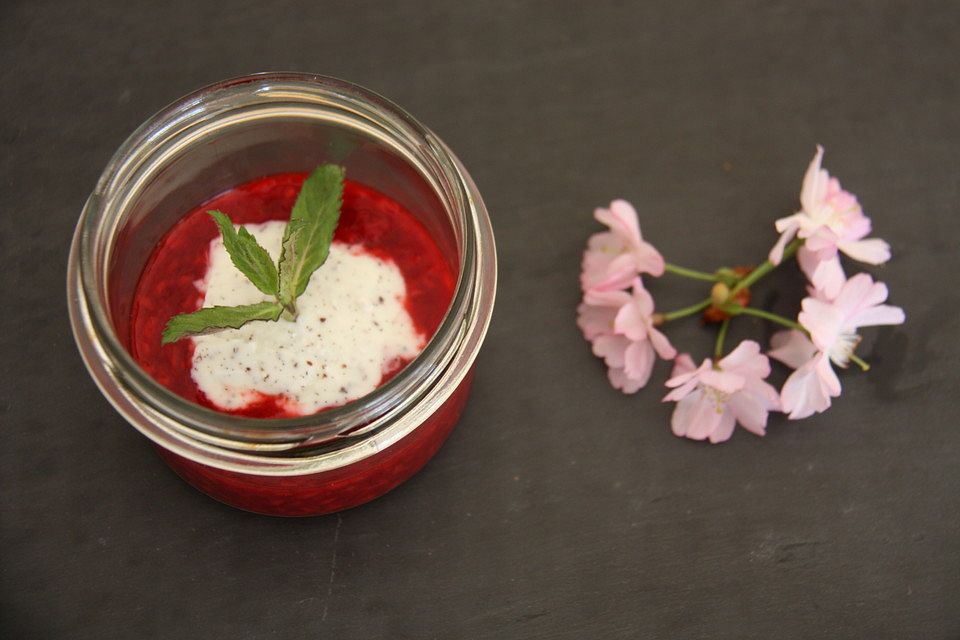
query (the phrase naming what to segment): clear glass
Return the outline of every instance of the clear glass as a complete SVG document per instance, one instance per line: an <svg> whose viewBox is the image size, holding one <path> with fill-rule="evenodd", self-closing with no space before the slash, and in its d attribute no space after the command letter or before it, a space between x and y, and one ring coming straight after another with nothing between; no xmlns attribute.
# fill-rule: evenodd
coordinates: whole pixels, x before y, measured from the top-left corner
<svg viewBox="0 0 960 640"><path fill-rule="evenodd" d="M68 268L68 301L75 338L89 371L108 400L134 426L159 446L168 462L180 460L225 473L265 477L292 477L327 473L359 464L401 443L436 414L448 415L452 405L463 405L472 365L487 330L495 296L496 258L490 222L477 188L459 161L437 137L388 100L345 81L307 74L267 73L228 80L194 92L157 114L132 134L110 161L84 208L75 233ZM395 377L374 392L338 408L298 419L254 419L222 414L184 400L152 380L127 353L131 304L142 269L155 244L182 215L203 201L238 184L270 174L308 170L324 161L343 164L350 176L397 201L421 220L460 277L445 320L420 355Z"/></svg>

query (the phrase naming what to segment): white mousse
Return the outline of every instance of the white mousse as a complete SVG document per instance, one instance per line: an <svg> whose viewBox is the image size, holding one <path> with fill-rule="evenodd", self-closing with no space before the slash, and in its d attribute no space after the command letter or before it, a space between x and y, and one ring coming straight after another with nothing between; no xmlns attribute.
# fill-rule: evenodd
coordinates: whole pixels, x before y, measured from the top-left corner
<svg viewBox="0 0 960 640"><path fill-rule="evenodd" d="M413 359L425 342L424 336L418 334L404 305L405 283L397 265L365 253L361 247L334 243L323 266L314 273L304 293L297 300L298 317L295 321L251 322L239 328L193 337L195 347L191 375L201 391L216 405L227 410L241 409L264 394L285 396L290 412L305 415L355 399L376 389L384 373L399 359ZM231 262L220 237L210 243L209 267L204 280L195 283L204 296L203 306L250 304L273 299L257 290ZM283 221L244 225L276 261L279 254L285 225Z"/></svg>

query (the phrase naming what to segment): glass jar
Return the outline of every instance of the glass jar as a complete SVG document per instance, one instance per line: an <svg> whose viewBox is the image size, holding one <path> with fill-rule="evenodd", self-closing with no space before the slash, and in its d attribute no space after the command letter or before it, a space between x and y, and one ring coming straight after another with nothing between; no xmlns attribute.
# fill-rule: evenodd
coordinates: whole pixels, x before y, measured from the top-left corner
<svg viewBox="0 0 960 640"><path fill-rule="evenodd" d="M463 411L472 378L472 367L490 321L495 294L496 258L491 226L478 190L460 162L436 136L394 104L369 91L337 79L309 74L261 73L220 82L186 96L147 121L125 141L108 164L84 208L73 239L68 268L68 301L73 333L88 370L105 397L125 419L154 443L162 458L186 481L218 500L243 509L271 515L315 515L342 510L376 498L409 478L435 454ZM398 374L366 396L316 415L286 419L254 419L220 413L186 401L157 383L135 362L128 351L130 313L137 281L156 243L185 212L228 188L266 175L311 169L324 161L344 165L350 178L386 194L419 218L459 275L453 298L443 322L421 353Z"/></svg>

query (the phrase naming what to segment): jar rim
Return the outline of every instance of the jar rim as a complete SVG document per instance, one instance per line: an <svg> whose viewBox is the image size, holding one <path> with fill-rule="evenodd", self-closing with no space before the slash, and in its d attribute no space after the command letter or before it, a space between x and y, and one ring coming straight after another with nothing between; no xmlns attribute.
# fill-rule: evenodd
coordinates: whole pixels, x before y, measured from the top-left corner
<svg viewBox="0 0 960 640"><path fill-rule="evenodd" d="M108 376L125 387L124 391L146 403L170 429L214 448L241 449L256 455L275 455L336 440L354 441L379 430L405 413L436 384L471 329L475 334L471 362L489 323L493 293L479 290L495 287L495 257L487 213L468 174L446 145L402 108L374 92L343 80L321 75L292 72L265 72L230 78L192 92L153 115L127 138L106 166L80 217L70 260L71 270L75 269L76 309L71 299L71 317L79 344L81 331L88 331ZM395 135L408 136L435 174L425 175L423 166L412 167L429 183L443 203L461 218L463 238L459 245L459 272L453 298L442 322L421 352L393 378L369 393L340 406L310 415L291 418L253 418L221 413L186 400L157 382L136 362L115 333L104 283L95 274L97 264L108 265L110 255L100 255L98 248L105 232L102 226L110 211L111 202L151 159L142 155L234 108L221 103L229 97L245 96L267 105L272 99L323 95L324 99L340 100L361 117L375 117ZM103 385L103 376L93 375L107 397L119 408ZM479 276L494 279L477 287ZM119 224L115 222L106 232L116 234ZM85 353L87 368L96 366Z"/></svg>

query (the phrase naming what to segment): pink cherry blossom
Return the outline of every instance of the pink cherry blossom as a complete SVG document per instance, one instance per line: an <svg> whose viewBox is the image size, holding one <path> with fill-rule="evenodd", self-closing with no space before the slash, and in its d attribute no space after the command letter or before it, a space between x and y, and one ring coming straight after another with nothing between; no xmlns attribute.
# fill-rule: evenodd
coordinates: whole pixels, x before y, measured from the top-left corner
<svg viewBox="0 0 960 640"><path fill-rule="evenodd" d="M664 261L660 253L649 243L643 240L636 212L632 205L624 200L614 200L608 209L597 208L594 215L597 220L609 227L611 231L598 233L590 237L582 262L581 285L584 292L590 289L613 290L626 288L638 274L643 273L659 276L664 273Z"/></svg>
<svg viewBox="0 0 960 640"><path fill-rule="evenodd" d="M589 290L584 295L583 301L578 307L577 323L585 338L591 342L600 336L614 333L614 321L619 310L630 301L631 297L629 293L621 290L609 291L599 291Z"/></svg>
<svg viewBox="0 0 960 640"><path fill-rule="evenodd" d="M842 189L838 180L821 167L824 150L820 145L805 174L800 194L801 210L793 215L776 220L776 228L782 235L769 254L769 261L779 265L786 245L796 236L806 241L798 252L798 261L804 272L816 288L824 290L829 297L835 297L843 283L843 270L839 260L838 250L856 260L871 264L880 264L890 259L889 245L881 239L863 239L871 232L871 221L863 212L855 195Z"/></svg>
<svg viewBox="0 0 960 640"><path fill-rule="evenodd" d="M798 317L799 322L809 333L813 344L832 361L840 367L846 367L854 350L861 340L856 332L859 327L902 324L906 319L902 308L881 304L888 298L888 290L885 284L875 281L867 273L859 273L845 282L832 302L812 297L805 298L801 303L802 309Z"/></svg>
<svg viewBox="0 0 960 640"><path fill-rule="evenodd" d="M782 362L795 370L786 381L780 393L782 409L793 420L805 418L813 414L822 412L831 406L831 398L839 396L841 391L840 381L830 364L829 358L818 350L804 333L796 330L790 330L775 333L771 339L772 350L768 351L769 356Z"/></svg>
<svg viewBox="0 0 960 640"><path fill-rule="evenodd" d="M715 364L708 357L698 369L687 354L677 356L672 378L665 384L673 389L663 400L677 402L671 421L673 434L697 440L709 439L712 444L722 442L730 438L737 422L756 435L764 435L769 413L780 409L779 395L774 387L764 381L771 371L768 358L760 353L760 346L754 340L744 340L728 355Z"/></svg>
<svg viewBox="0 0 960 640"><path fill-rule="evenodd" d="M906 319L903 310L898 307L882 304L888 297L887 285L874 281L868 274L860 273L845 281L837 295L832 301L821 296L804 298L798 320L809 333L810 338L796 330L775 334L771 341L773 348L768 355L797 370L787 380L781 392L781 404L791 419L800 419L825 410L831 406L831 398L840 396L841 384L830 363L846 368L856 347L861 339L857 332L860 327L900 324Z"/></svg>
<svg viewBox="0 0 960 640"><path fill-rule="evenodd" d="M836 297L846 278L839 256L836 252L826 258L802 245L797 252L797 263L811 284L811 288L818 293L814 294L819 298L830 299Z"/></svg>
<svg viewBox="0 0 960 640"><path fill-rule="evenodd" d="M634 393L648 383L657 354L663 359L672 359L677 354L669 341L653 324L654 303L649 293L644 287L640 278L634 278L631 294L624 291L589 291L585 294L583 303L578 308L578 323L586 338L592 342L594 354L603 358L608 368L608 377L612 385L625 393Z"/></svg>

